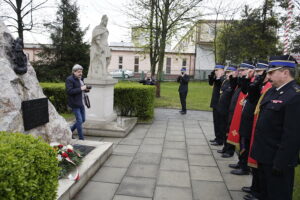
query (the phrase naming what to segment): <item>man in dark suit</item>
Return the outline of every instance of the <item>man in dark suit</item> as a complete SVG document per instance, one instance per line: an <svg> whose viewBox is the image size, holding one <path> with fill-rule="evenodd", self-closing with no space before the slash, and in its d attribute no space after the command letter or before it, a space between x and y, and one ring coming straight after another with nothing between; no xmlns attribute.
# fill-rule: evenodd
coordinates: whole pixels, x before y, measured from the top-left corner
<svg viewBox="0 0 300 200"><path fill-rule="evenodd" d="M186 99L188 91L188 87L189 77L186 73L186 68L182 68L181 71L181 75L177 77L177 82L181 83L180 84L178 91L179 91L180 100L182 108L180 112L182 114L186 114Z"/></svg>
<svg viewBox="0 0 300 200"><path fill-rule="evenodd" d="M213 120L215 136L215 139L211 140L210 141L210 142L214 142L219 144L223 144L224 141L223 140L220 129L220 117L218 112L216 108L219 100L220 93L220 89L222 84L225 79L224 72L224 65L216 65L213 71L212 71L210 75L208 75L209 85L213 86L213 90L212 94L210 107L213 109Z"/></svg>
<svg viewBox="0 0 300 200"><path fill-rule="evenodd" d="M296 62L291 56L286 55L284 56L276 56L270 57L269 68L267 76L271 82L273 87L268 91L260 103L260 111L255 130L255 136L253 145L251 155L258 163L260 182L261 199L266 200L292 200L293 185L294 179L294 169L299 161L300 137L299 127L300 111L300 87L294 79L295 74Z"/></svg>

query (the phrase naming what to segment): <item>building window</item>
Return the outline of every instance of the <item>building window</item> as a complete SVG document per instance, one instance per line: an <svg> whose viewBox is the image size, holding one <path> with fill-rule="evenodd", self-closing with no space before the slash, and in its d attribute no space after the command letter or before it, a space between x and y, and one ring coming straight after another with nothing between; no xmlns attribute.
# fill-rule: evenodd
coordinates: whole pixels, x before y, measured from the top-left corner
<svg viewBox="0 0 300 200"><path fill-rule="evenodd" d="M134 72L139 72L139 56L135 56L134 59Z"/></svg>
<svg viewBox="0 0 300 200"><path fill-rule="evenodd" d="M186 67L187 63L187 59L185 58L183 58L182 61L182 67Z"/></svg>
<svg viewBox="0 0 300 200"><path fill-rule="evenodd" d="M123 67L123 56L119 56L119 69L122 69Z"/></svg>
<svg viewBox="0 0 300 200"><path fill-rule="evenodd" d="M171 72L171 58L167 58L166 65L166 74L170 74Z"/></svg>

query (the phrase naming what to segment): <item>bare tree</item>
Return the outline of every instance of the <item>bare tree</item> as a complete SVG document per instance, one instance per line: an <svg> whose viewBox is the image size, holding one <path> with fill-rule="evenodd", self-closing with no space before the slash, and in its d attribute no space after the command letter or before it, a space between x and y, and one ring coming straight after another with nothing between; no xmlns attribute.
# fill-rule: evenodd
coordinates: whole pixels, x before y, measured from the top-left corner
<svg viewBox="0 0 300 200"><path fill-rule="evenodd" d="M147 45L149 51L151 63L151 71L153 75L157 67L157 71L156 75L157 79L156 90L156 96L160 98L160 83L163 70L165 53L165 49L168 43L178 31L189 24L194 23L200 15L196 9L199 4L202 0L135 0L131 5L131 12L128 14L139 23L139 27L143 28L148 34L149 39Z"/></svg>
<svg viewBox="0 0 300 200"><path fill-rule="evenodd" d="M35 25L33 16L33 12L34 12L42 8L43 8L43 6L48 0L37 1L29 0L14 0L16 1L10 0L3 0L3 4L7 6L10 11L6 12L8 13L12 13L14 14L0 16L2 18L7 19L8 23L8 26L15 28L18 33L18 37L24 40L23 32L26 31L31 31Z"/></svg>

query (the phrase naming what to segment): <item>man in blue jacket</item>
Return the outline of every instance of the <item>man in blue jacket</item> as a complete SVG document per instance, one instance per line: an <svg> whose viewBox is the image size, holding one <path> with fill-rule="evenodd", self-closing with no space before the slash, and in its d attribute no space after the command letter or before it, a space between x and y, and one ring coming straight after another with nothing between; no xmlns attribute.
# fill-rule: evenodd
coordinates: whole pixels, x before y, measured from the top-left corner
<svg viewBox="0 0 300 200"><path fill-rule="evenodd" d="M66 88L68 99L68 105L72 110L76 118L76 120L75 124L71 126L71 130L72 132L76 129L77 129L78 135L80 140L84 140L84 137L82 129L82 125L85 121L85 110L83 100L84 96L84 92L85 92L89 91L86 85L85 86L82 79L82 75L83 67L77 64L75 64L72 69L72 75L68 76L66 80Z"/></svg>

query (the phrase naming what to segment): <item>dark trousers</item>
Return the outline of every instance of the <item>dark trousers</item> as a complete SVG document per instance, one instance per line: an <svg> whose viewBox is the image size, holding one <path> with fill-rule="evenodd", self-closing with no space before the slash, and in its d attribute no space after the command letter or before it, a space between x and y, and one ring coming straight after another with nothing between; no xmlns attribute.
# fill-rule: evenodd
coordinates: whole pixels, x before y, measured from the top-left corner
<svg viewBox="0 0 300 200"><path fill-rule="evenodd" d="M180 100L182 108L182 111L185 112L186 112L186 102L187 92L179 92Z"/></svg>
<svg viewBox="0 0 300 200"><path fill-rule="evenodd" d="M247 171L249 170L248 163L248 159L250 144L250 139L249 139L242 137L240 139L240 145L239 160L239 164L241 169Z"/></svg>
<svg viewBox="0 0 300 200"><path fill-rule="evenodd" d="M215 107L214 109L213 107L213 119L214 129L216 141L219 143L223 143L224 142L224 138L220 128L221 124L221 118L220 114Z"/></svg>
<svg viewBox="0 0 300 200"><path fill-rule="evenodd" d="M258 168L259 166L259 179L261 195L261 200L292 200L293 189L294 179L294 167L289 167L283 170L283 174L281 175L273 175L272 172L272 165L268 164L263 164L259 163Z"/></svg>
<svg viewBox="0 0 300 200"><path fill-rule="evenodd" d="M252 195L259 199L260 197L260 190L259 177L259 173L258 168L251 168L252 175L252 179L251 190Z"/></svg>

